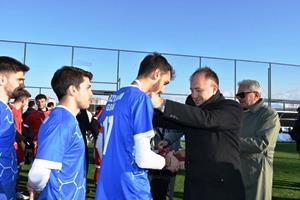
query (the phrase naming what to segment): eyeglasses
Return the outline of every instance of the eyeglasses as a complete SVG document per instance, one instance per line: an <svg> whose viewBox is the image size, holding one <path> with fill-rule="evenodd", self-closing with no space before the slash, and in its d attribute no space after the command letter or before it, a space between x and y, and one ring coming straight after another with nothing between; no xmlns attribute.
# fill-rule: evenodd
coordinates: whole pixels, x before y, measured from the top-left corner
<svg viewBox="0 0 300 200"><path fill-rule="evenodd" d="M245 98L245 97L247 94L255 92L256 91L251 91L247 92L242 92L238 93L235 95L237 98L241 98L241 99Z"/></svg>

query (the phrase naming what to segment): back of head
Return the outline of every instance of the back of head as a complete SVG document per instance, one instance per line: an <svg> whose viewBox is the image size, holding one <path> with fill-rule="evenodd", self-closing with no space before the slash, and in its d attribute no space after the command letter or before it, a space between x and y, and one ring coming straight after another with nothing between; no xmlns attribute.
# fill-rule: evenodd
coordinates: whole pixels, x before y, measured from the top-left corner
<svg viewBox="0 0 300 200"><path fill-rule="evenodd" d="M27 98L30 98L31 96L31 95L26 89L22 88L23 89L19 89L15 91L14 92L12 98L13 98L15 102L21 101Z"/></svg>
<svg viewBox="0 0 300 200"><path fill-rule="evenodd" d="M205 67L199 68L191 75L190 80L191 82L195 76L199 74L203 74L204 75L206 79L208 79L213 80L219 87L219 79L216 73L210 68L206 66Z"/></svg>
<svg viewBox="0 0 300 200"><path fill-rule="evenodd" d="M54 107L54 103L52 102L48 102L47 107L49 108L53 108Z"/></svg>
<svg viewBox="0 0 300 200"><path fill-rule="evenodd" d="M91 80L93 76L92 73L76 67L68 66L63 66L63 67L59 69L55 72L53 77L51 81L51 85L53 89L57 96L58 100L61 100L67 93L67 89L72 85L76 87L77 88L79 88L80 84L84 81L84 77L90 78L88 79Z"/></svg>
<svg viewBox="0 0 300 200"><path fill-rule="evenodd" d="M18 72L20 71L25 72L29 71L29 67L24 64L23 64L17 60L13 58L5 56L0 56L0 73L11 72Z"/></svg>
<svg viewBox="0 0 300 200"><path fill-rule="evenodd" d="M241 87L241 86L249 89L250 91L255 92L257 92L261 97L261 91L262 93L261 87L258 81L254 80L246 79L247 80L243 80L239 82L238 81L238 86Z"/></svg>
<svg viewBox="0 0 300 200"><path fill-rule="evenodd" d="M35 106L35 101L31 100L28 102L28 107L32 108L33 107Z"/></svg>
<svg viewBox="0 0 300 200"><path fill-rule="evenodd" d="M172 66L170 65L165 57L158 53L153 53L148 55L141 61L138 73L138 78L142 78L146 77L152 73L155 69L159 69L164 73L171 72L171 79L174 78L174 71Z"/></svg>

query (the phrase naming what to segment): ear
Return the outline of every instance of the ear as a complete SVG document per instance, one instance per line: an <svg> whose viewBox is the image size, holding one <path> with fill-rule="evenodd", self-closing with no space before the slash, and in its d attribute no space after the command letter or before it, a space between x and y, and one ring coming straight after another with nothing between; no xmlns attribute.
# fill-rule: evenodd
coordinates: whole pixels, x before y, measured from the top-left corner
<svg viewBox="0 0 300 200"><path fill-rule="evenodd" d="M78 92L77 88L73 85L70 85L67 90L67 94L71 96L76 96Z"/></svg>
<svg viewBox="0 0 300 200"><path fill-rule="evenodd" d="M6 85L7 81L7 78L4 74L0 73L0 86L2 86Z"/></svg>
<svg viewBox="0 0 300 200"><path fill-rule="evenodd" d="M218 89L219 89L217 84L215 82L211 83L213 84L213 94L215 95L217 93Z"/></svg>
<svg viewBox="0 0 300 200"><path fill-rule="evenodd" d="M156 68L153 72L152 74L152 78L155 80L157 80L161 77L161 73L160 69Z"/></svg>
<svg viewBox="0 0 300 200"><path fill-rule="evenodd" d="M258 92L254 92L256 98L259 99L261 98L261 96Z"/></svg>

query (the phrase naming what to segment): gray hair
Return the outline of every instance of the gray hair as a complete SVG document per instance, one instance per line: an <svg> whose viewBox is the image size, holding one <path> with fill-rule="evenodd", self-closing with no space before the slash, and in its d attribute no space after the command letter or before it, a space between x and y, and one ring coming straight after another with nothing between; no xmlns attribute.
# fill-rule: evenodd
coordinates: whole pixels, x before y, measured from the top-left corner
<svg viewBox="0 0 300 200"><path fill-rule="evenodd" d="M254 80L251 80L247 79L249 80L243 80L239 82L238 83L239 88L241 86L245 86L251 91L255 91L259 93L260 96L262 92L262 90L258 81Z"/></svg>

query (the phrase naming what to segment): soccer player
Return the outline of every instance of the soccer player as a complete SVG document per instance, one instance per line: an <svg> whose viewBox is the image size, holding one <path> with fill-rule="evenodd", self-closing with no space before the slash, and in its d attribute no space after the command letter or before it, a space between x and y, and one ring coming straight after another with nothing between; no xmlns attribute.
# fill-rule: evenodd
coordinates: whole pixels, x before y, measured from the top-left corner
<svg viewBox="0 0 300 200"><path fill-rule="evenodd" d="M59 100L59 105L54 108L45 120L40 128L38 138L38 149L37 154L29 173L28 180L28 188L32 198L35 192L41 193L37 197L37 199L62 199L66 200L71 199L85 199L86 189L86 179L85 148L84 143L76 117L81 109L87 109L91 102L92 94L90 82L93 75L89 72L78 68L65 66L55 72L51 82L51 85Z"/></svg>
<svg viewBox="0 0 300 200"><path fill-rule="evenodd" d="M36 155L37 149L37 141L39 129L42 123L49 114L50 112L47 107L47 99L46 95L42 94L38 94L35 98L36 104L38 108L38 109L32 112L24 121L24 128L25 126L28 130L26 131L32 133L34 146L33 149L32 159L34 159Z"/></svg>
<svg viewBox="0 0 300 200"><path fill-rule="evenodd" d="M162 55L156 53L146 56L141 63L137 78L130 86L122 88L110 96L102 114L98 120L103 128L102 136L104 139L103 147L100 151L103 156L101 171L101 176L98 182L96 194L96 199L101 200L114 199L144 199L142 200L152 199L148 178L148 173L146 169L161 169L166 166L170 169L175 170L178 166L178 161L171 153L165 158L151 151L150 140L154 135L152 124L153 110L153 106L148 95L150 92L161 93L172 78L174 72L172 67Z"/></svg>
<svg viewBox="0 0 300 200"><path fill-rule="evenodd" d="M12 199L16 199L16 179L17 173L16 156L16 152L14 148L15 136L16 132L13 115L11 110L7 104L9 100L17 90L24 87L24 75L29 69L29 67L16 60L13 58L4 56L0 56L0 128L0 171L0 194L1 198Z"/></svg>

